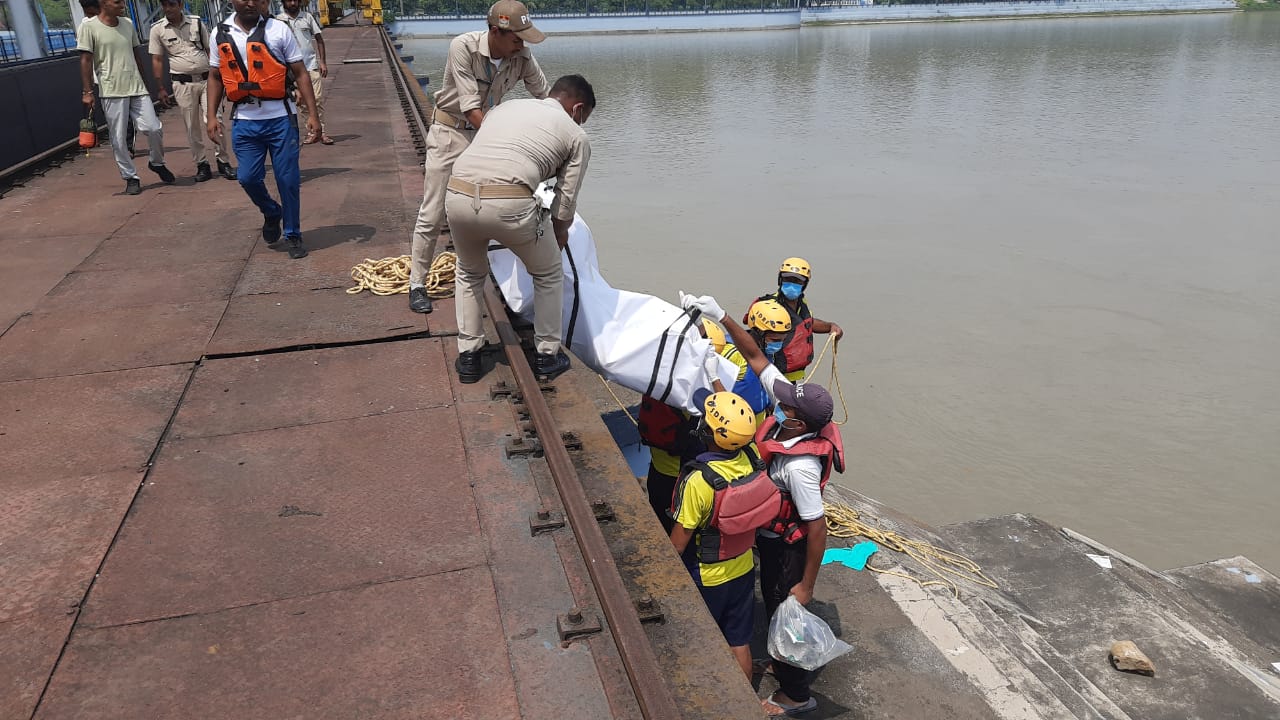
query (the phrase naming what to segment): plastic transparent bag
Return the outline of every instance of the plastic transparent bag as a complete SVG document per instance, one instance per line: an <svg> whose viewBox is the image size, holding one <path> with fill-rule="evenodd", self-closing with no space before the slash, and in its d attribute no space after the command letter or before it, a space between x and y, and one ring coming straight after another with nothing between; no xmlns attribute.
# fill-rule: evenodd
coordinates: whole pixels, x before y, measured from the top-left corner
<svg viewBox="0 0 1280 720"><path fill-rule="evenodd" d="M827 664L836 658L852 650L852 646L837 638L831 629L822 619L810 612L793 595L788 597L778 608L770 621L768 637L768 651L773 658L791 665L808 670L815 670Z"/></svg>

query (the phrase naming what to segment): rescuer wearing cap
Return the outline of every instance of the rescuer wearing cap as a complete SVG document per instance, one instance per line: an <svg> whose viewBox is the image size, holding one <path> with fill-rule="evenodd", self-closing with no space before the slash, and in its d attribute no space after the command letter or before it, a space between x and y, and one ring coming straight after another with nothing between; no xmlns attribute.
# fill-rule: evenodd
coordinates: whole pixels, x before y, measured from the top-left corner
<svg viewBox="0 0 1280 720"><path fill-rule="evenodd" d="M700 310L706 317L722 323L776 404L774 414L755 433L754 445L783 501L777 517L759 532L758 545L762 594L770 618L789 594L805 605L810 602L825 549L827 532L822 495L832 471L844 472L843 446L838 427L832 421L834 402L828 390L814 383L792 383L764 356L748 332L733 322L710 296L687 296L681 293L681 305L687 310ZM810 674L805 670L776 660L771 664L780 689L761 703L769 717L795 715L816 709L817 702L810 692Z"/></svg>
<svg viewBox="0 0 1280 720"><path fill-rule="evenodd" d="M440 89L436 94L427 140L423 196L411 241L410 310L420 313L431 313L432 303L425 286L441 228L446 218L444 205L447 184L455 161L468 146L486 116L520 80L531 95L539 100L548 97L550 87L540 67L524 43L541 43L546 36L531 23L527 6L517 0L499 0L489 8L487 30L464 33L451 40Z"/></svg>
<svg viewBox="0 0 1280 720"><path fill-rule="evenodd" d="M684 467L671 503L675 524L669 535L745 675L751 677L750 643L753 627L754 583L754 560L752 552L757 530L772 521L781 508L780 493L764 472L752 444L756 427L754 413L744 399L731 392L708 393L701 389L694 402L704 411L696 432L705 449ZM708 361L703 374L714 379L716 365ZM709 361L715 361L713 349L708 351Z"/></svg>
<svg viewBox="0 0 1280 720"><path fill-rule="evenodd" d="M779 348L780 353L770 354L770 361L781 370L788 379L794 382L803 379L806 369L814 357L813 334L834 334L837 343L844 333L839 325L813 317L803 296L811 279L811 265L806 259L791 256L782 262L777 278L778 288L776 292L760 296L756 301L775 300L790 314L794 332ZM743 322L749 324L749 317L744 315Z"/></svg>

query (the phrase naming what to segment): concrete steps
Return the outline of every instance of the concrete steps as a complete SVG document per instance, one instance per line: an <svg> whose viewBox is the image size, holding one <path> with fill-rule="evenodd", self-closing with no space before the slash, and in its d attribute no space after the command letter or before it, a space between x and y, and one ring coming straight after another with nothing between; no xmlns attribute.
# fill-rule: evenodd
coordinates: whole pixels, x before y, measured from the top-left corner
<svg viewBox="0 0 1280 720"><path fill-rule="evenodd" d="M988 591L969 593L965 601L976 619L1076 718L1274 718L1280 715L1280 686L1268 663L1275 661L1274 624L1280 588L1274 577L1242 559L1184 569L1166 577L1080 536L1071 537L1042 521L1022 514L947 526L938 532L953 548L978 562L1000 586L1002 599L993 604ZM1156 663L1155 678L1116 672L1106 658L1112 641L1131 639ZM1110 556L1113 568L1100 567L1086 553Z"/></svg>

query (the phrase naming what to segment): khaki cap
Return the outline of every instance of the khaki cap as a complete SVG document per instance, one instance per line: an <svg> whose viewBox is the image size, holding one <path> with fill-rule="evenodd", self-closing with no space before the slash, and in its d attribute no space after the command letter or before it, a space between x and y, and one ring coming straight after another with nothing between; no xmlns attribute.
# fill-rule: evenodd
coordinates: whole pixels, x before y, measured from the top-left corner
<svg viewBox="0 0 1280 720"><path fill-rule="evenodd" d="M500 0L491 6L488 15L488 25L503 30L510 30L526 42L535 44L542 42L546 38L545 34L537 29L530 20L527 6L518 0Z"/></svg>

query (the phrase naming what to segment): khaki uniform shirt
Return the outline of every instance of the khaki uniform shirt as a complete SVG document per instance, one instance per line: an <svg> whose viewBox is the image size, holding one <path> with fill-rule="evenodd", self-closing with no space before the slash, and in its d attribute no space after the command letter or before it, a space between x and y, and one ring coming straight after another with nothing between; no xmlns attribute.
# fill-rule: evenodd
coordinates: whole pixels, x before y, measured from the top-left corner
<svg viewBox="0 0 1280 720"><path fill-rule="evenodd" d="M464 121L466 112L477 109L488 112L502 101L503 96L521 79L530 94L539 99L547 97L550 87L541 69L527 47L515 55L501 60L500 67L495 67L489 55L488 31L473 31L457 36L451 41L441 88L435 95L435 104L438 109Z"/></svg>
<svg viewBox="0 0 1280 720"><path fill-rule="evenodd" d="M180 25L173 25L167 19L163 19L152 25L149 35L148 53L152 55L167 55L169 60L169 73L196 75L209 71L209 34L198 16L184 16Z"/></svg>
<svg viewBox="0 0 1280 720"><path fill-rule="evenodd" d="M590 155L590 143L586 134L555 99L518 99L501 105L488 114L470 145L455 162L452 173L454 177L476 184L519 184L533 190L545 179L557 176L556 196L551 209L554 218L568 223L573 220L580 188L585 176Z"/></svg>

